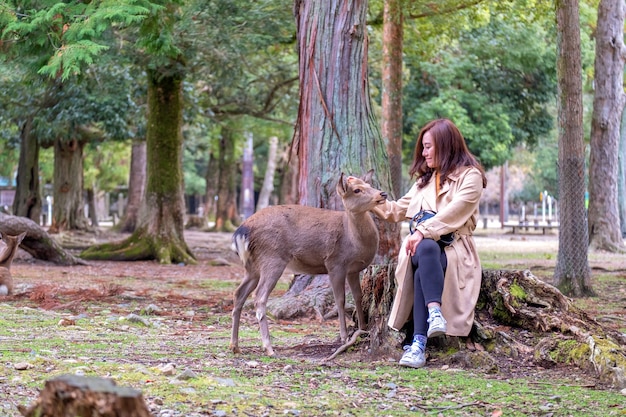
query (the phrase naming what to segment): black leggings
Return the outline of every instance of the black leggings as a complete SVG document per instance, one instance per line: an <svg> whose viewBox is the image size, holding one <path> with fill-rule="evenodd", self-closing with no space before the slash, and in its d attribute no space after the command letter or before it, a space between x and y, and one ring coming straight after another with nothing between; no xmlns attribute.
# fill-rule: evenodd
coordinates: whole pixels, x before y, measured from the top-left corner
<svg viewBox="0 0 626 417"><path fill-rule="evenodd" d="M441 303L444 281L444 277L447 266L447 258L443 249L437 242L432 239L423 239L417 247L416 253L411 258L414 274L414 288L413 323L414 327L413 336L418 335L422 335L426 336L428 327L428 311L427 304L434 302Z"/></svg>

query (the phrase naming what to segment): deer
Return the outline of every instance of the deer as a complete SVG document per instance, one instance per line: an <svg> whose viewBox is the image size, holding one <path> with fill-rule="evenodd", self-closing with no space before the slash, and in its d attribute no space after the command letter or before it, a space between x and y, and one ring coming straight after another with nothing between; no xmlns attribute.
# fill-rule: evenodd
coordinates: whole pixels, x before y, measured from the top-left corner
<svg viewBox="0 0 626 417"><path fill-rule="evenodd" d="M271 343L266 308L268 298L285 270L298 274L310 274L315 275L328 274L338 313L341 341L345 342L348 335L345 316L345 284L347 280L356 305L357 319L360 330L365 330L365 322L362 304L362 293L359 273L371 264L378 249L379 238L378 229L370 210L386 201L388 194L370 186L374 170L371 170L362 177L345 177L342 172L335 190L341 198L345 210L333 210L294 204L269 206L248 217L236 230L232 237L232 248L238 254L245 268L244 278L233 295L232 328L230 348L233 353L240 353L238 335L242 309L247 298L256 289L254 303L261 336L262 347L268 356L275 356Z"/></svg>
<svg viewBox="0 0 626 417"><path fill-rule="evenodd" d="M0 237L4 240L6 246L4 250L0 255L0 295L11 295L13 291L13 279L10 270L10 266L20 244L26 235L26 231L16 236L9 235L0 233Z"/></svg>

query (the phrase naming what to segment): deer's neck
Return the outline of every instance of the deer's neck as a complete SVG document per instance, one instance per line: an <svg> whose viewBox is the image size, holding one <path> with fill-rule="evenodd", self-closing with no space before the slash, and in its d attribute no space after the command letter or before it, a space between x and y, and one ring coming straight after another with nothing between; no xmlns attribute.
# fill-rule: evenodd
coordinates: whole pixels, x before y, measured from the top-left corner
<svg viewBox="0 0 626 417"><path fill-rule="evenodd" d="M373 234L377 233L376 225L371 215L367 212L358 213L346 212L346 221L348 229L355 239L360 240L367 239L371 240Z"/></svg>

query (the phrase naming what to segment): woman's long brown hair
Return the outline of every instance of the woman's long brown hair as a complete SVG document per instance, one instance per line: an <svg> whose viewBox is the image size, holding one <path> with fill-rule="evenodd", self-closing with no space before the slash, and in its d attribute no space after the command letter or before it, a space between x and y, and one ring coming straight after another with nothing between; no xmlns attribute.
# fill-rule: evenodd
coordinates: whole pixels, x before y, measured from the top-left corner
<svg viewBox="0 0 626 417"><path fill-rule="evenodd" d="M439 171L440 183L440 187L447 178L449 173L453 172L458 168L464 166L473 166L481 171L483 179L483 188L487 186L487 181L484 169L478 160L470 151L461 133L454 123L447 119L437 119L429 122L421 129L416 144L413 163L409 171L411 178L416 177L419 189L425 187L429 182L435 172ZM426 132L430 132L434 145L435 154L434 159L436 163L437 169L429 168L422 154L424 149L423 142L423 137Z"/></svg>

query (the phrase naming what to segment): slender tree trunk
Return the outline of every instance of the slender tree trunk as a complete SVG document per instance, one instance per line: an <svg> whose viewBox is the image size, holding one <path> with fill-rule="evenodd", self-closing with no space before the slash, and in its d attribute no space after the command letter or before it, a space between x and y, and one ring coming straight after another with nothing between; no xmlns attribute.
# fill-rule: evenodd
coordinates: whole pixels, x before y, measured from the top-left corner
<svg viewBox="0 0 626 417"><path fill-rule="evenodd" d="M559 213L560 222L559 239L559 248L554 277L554 284L566 295L580 296L593 293L590 282L590 270L588 262L588 235L587 222L584 204L585 192L585 160L583 136L582 74L579 13L578 0L557 0L556 7L557 27L558 31L557 40L558 116L559 142L559 194L560 198Z"/></svg>
<svg viewBox="0 0 626 417"><path fill-rule="evenodd" d="M274 178L276 167L276 158L278 143L278 137L272 136L269 141L267 165L262 186L260 191L256 209L258 211L268 206L269 205L270 197L274 189Z"/></svg>
<svg viewBox="0 0 626 417"><path fill-rule="evenodd" d="M601 0L598 9L594 78L594 99L590 142L589 197L589 211L588 215L590 248L622 253L625 249L621 234L618 199L618 172L620 129L620 123L625 101L623 80L624 60L623 30L626 7L624 0Z"/></svg>
<svg viewBox="0 0 626 417"><path fill-rule="evenodd" d="M99 223L97 210L96 205L96 192L94 187L89 187L91 188L86 189L87 195L87 199L89 218L91 222L91 227L99 227Z"/></svg>
<svg viewBox="0 0 626 417"><path fill-rule="evenodd" d="M282 172L280 176L280 189L278 202L281 204L296 204L298 200L298 162L298 158L296 150L293 146L289 146L282 155L281 160Z"/></svg>
<svg viewBox="0 0 626 417"><path fill-rule="evenodd" d="M397 198L402 195L402 143L403 121L402 96L402 67L403 61L402 57L403 43L403 17L401 0L385 0L384 5L382 58L383 62L382 75L382 114L381 131L383 138L386 142L389 159L389 166L393 188L393 199Z"/></svg>
<svg viewBox="0 0 626 417"><path fill-rule="evenodd" d="M215 157L215 152L210 152L207 165L207 170L205 175L206 189L206 193L205 210L204 208L205 216L210 220L214 220L216 216L215 210L217 204L216 200L219 175L218 163L220 162Z"/></svg>
<svg viewBox="0 0 626 417"><path fill-rule="evenodd" d="M20 152L16 185L16 192L13 205L13 214L17 216L28 218L39 224L40 220L42 205L39 177L39 144L37 139L32 132L32 115L25 120L20 135Z"/></svg>
<svg viewBox="0 0 626 417"><path fill-rule="evenodd" d="M54 165L53 198L54 203L52 217L52 223L48 233L56 233L68 230L84 230L88 228L88 223L85 213L83 194L83 155L84 143L76 138L65 140L57 138L54 144Z"/></svg>
<svg viewBox="0 0 626 417"><path fill-rule="evenodd" d="M142 140L133 141L131 153L131 163L129 177L128 201L124 218L120 223L119 231L123 232L133 233L137 225L138 215L145 192L147 155L146 142L143 138Z"/></svg>
<svg viewBox="0 0 626 417"><path fill-rule="evenodd" d="M244 144L242 166L242 175L240 199L240 206L243 219L253 216L255 207L254 196L254 164L253 135L249 132L245 133L246 138Z"/></svg>
<svg viewBox="0 0 626 417"><path fill-rule="evenodd" d="M148 102L147 145L147 179L145 192L138 218L138 222L135 232L123 242L94 246L83 252L81 256L87 259L108 259L124 261L155 259L161 263L195 263L195 259L184 239L184 218L185 212L182 161L183 74L168 68L148 69Z"/></svg>
<svg viewBox="0 0 626 417"><path fill-rule="evenodd" d="M235 148L234 133L231 127L224 123L221 134L219 156L219 174L217 194L215 228L216 231L220 231L229 232L234 230L234 224L239 223L236 207L236 191L237 181L235 157Z"/></svg>
<svg viewBox="0 0 626 417"><path fill-rule="evenodd" d="M626 238L626 107L622 112L622 119L620 131L620 144L618 162L618 198L619 214L621 226L621 234L623 238Z"/></svg>

